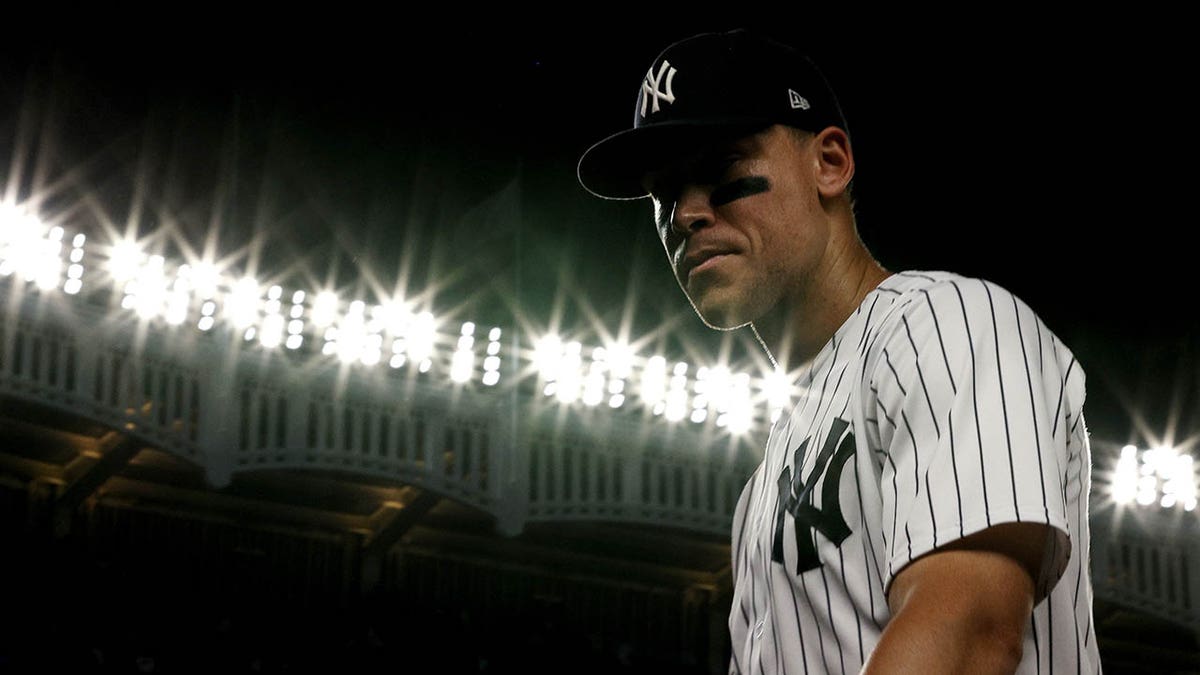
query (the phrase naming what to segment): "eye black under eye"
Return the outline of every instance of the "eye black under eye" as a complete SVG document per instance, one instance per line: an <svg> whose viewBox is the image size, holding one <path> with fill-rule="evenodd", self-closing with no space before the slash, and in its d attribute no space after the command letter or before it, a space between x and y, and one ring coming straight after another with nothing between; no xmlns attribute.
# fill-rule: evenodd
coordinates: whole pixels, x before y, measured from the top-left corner
<svg viewBox="0 0 1200 675"><path fill-rule="evenodd" d="M765 192L770 189L770 184L767 178L759 176L749 176L729 181L714 188L710 196L710 202L713 207L718 207L740 199Z"/></svg>

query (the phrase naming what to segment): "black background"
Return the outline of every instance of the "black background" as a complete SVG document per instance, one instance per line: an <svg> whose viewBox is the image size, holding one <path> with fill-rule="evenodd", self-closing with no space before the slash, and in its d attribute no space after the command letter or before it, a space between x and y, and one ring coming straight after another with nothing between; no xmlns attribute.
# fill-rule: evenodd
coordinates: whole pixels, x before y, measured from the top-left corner
<svg viewBox="0 0 1200 675"><path fill-rule="evenodd" d="M1176 442L1197 431L1199 321L1191 289L1195 134L1189 104L1194 58L1178 34L1184 21L1149 9L1058 16L1012 8L971 15L913 10L820 12L800 4L785 18L758 6L707 17L658 9L519 8L482 17L457 7L423 8L420 16L345 7L322 15L272 14L214 7L135 17L104 15L22 19L0 58L0 171L27 196L41 167L52 211L88 192L122 229L139 203L140 236L168 224L176 239L200 247L219 222L218 250L235 255L241 267L352 287L365 268L391 287L398 268L410 269L410 289L432 288L446 274L462 283L444 301L461 301L463 285L517 279L521 313L537 327L596 321L614 330L634 300L636 331L650 331L664 321L702 352L719 344L689 311L662 260L645 204L597 201L575 183L574 162L591 143L628 125L639 80L663 45L699 31L750 25L805 48L825 70L847 110L857 161L857 210L862 237L890 269L944 269L993 279L1023 297L1078 354L1089 377L1089 423L1102 441L1147 443L1174 424ZM462 225L463 217L520 175L520 267L480 248L496 234ZM1149 421L1140 432L1131 421L1136 411Z"/></svg>

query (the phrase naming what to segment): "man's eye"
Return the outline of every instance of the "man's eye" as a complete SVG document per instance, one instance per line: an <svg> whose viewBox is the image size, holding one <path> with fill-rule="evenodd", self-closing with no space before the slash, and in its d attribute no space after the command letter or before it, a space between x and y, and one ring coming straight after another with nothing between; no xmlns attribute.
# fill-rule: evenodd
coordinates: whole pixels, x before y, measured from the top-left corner
<svg viewBox="0 0 1200 675"><path fill-rule="evenodd" d="M726 179L737 162L737 158L733 156L727 156L707 162L699 167L695 177L697 183L708 185L714 185L722 182Z"/></svg>
<svg viewBox="0 0 1200 675"><path fill-rule="evenodd" d="M649 193L654 200L663 205L668 205L674 202L677 198L679 187L677 183L663 180L657 182L650 187Z"/></svg>

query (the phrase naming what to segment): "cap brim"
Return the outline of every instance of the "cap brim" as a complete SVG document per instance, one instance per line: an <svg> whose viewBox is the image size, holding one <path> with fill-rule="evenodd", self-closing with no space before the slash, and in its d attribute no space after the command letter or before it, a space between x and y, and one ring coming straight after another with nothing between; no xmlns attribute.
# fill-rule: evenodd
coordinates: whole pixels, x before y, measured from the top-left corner
<svg viewBox="0 0 1200 675"><path fill-rule="evenodd" d="M723 137L744 135L770 124L762 119L724 119L720 120L677 120L618 132L596 143L582 155L577 168L578 180L583 187L596 196L607 199L622 200L644 198L648 193L641 184L645 174L673 157L698 149L702 143L716 141Z"/></svg>

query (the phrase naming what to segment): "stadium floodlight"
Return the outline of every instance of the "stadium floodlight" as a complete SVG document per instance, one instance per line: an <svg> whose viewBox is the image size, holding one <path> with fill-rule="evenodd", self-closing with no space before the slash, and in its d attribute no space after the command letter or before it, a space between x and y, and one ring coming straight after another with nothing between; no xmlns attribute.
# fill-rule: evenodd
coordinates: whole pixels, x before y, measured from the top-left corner
<svg viewBox="0 0 1200 675"><path fill-rule="evenodd" d="M0 207L0 273L6 276L19 272L27 280L34 280L37 276L36 272L41 254L44 250L42 246L42 234L44 227L38 219L30 214L23 208L7 204Z"/></svg>
<svg viewBox="0 0 1200 675"><path fill-rule="evenodd" d="M452 356L450 374L452 381L460 383L468 382L471 378L474 369L475 355L473 350L474 342L475 323L467 321L461 325L457 348Z"/></svg>
<svg viewBox="0 0 1200 675"><path fill-rule="evenodd" d="M160 255L152 255L140 270L136 280L136 291L130 294L133 298L133 306L138 315L144 319L151 319L159 315L163 311L167 298L169 287L164 270L165 259Z"/></svg>
<svg viewBox="0 0 1200 675"><path fill-rule="evenodd" d="M734 435L741 435L747 433L753 425L754 414L750 390L751 385L749 375L745 373L736 373L729 378L728 395L723 409L728 416L725 427Z"/></svg>
<svg viewBox="0 0 1200 675"><path fill-rule="evenodd" d="M298 290L293 293L292 300L292 304L288 315L291 320L288 325L288 331L290 335L300 336L303 332L303 323L302 319L304 311L304 301L306 296L303 290ZM295 341L296 347L290 346L293 342L289 336L287 343L290 349L298 348L301 341Z"/></svg>
<svg viewBox="0 0 1200 675"><path fill-rule="evenodd" d="M773 412L785 408L790 403L792 383L788 375L782 369L776 368L763 379L763 391L766 396L769 409Z"/></svg>
<svg viewBox="0 0 1200 675"><path fill-rule="evenodd" d="M216 298L222 286L222 276L214 264L208 261L201 261L191 266L188 276L190 284L198 299L205 300Z"/></svg>
<svg viewBox="0 0 1200 675"><path fill-rule="evenodd" d="M34 282L41 290L50 290L58 286L63 263L61 258L62 242L62 229L55 226L47 234L45 226L37 217L18 207L8 206L0 212L0 276L19 274L26 282Z"/></svg>
<svg viewBox="0 0 1200 675"><path fill-rule="evenodd" d="M336 321L339 302L336 294L330 291L323 291L317 295L312 312L312 320L314 325L318 328L324 328L331 325Z"/></svg>
<svg viewBox="0 0 1200 675"><path fill-rule="evenodd" d="M372 305L370 312L370 318L367 324L367 331L370 333L382 333L387 327L386 311L383 305Z"/></svg>
<svg viewBox="0 0 1200 675"><path fill-rule="evenodd" d="M349 306L348 310L337 326L336 335L337 354L340 361L347 364L361 360L364 355L366 339L365 320L364 316L365 304L360 301L354 301Z"/></svg>
<svg viewBox="0 0 1200 675"><path fill-rule="evenodd" d="M1170 500L1171 504L1162 504L1166 507L1177 503L1185 506L1196 501L1197 491L1193 458L1186 454L1175 454L1174 456L1166 459L1167 467L1167 475L1163 476L1162 492L1164 500ZM1173 448L1171 453L1178 453Z"/></svg>
<svg viewBox="0 0 1200 675"><path fill-rule="evenodd" d="M553 334L548 334L536 341L533 361L536 369L542 378L547 381L553 381L557 378L563 351L563 345L560 337Z"/></svg>
<svg viewBox="0 0 1200 675"><path fill-rule="evenodd" d="M501 334L501 330L497 327L493 327L488 334L489 342L486 351L487 355L484 360L484 368L483 383L488 386L492 386L498 383L500 377L499 373L501 362L499 355L501 345L499 341Z"/></svg>
<svg viewBox="0 0 1200 675"><path fill-rule="evenodd" d="M677 374L670 379L670 387L666 394L666 407L664 413L667 420L674 421L680 421L687 415L688 399L686 387L687 383L686 377L680 373L679 365L685 364L677 364L675 371Z"/></svg>
<svg viewBox="0 0 1200 675"><path fill-rule="evenodd" d="M363 365L372 366L378 363L382 357L383 337L380 332L381 326L380 322L374 321L368 321L362 324L361 345L359 359ZM364 311L360 310L354 313L360 317Z"/></svg>
<svg viewBox="0 0 1200 675"><path fill-rule="evenodd" d="M64 285L64 291L68 294L76 294L81 290L83 269L81 265L77 264L71 264L68 269L68 279Z"/></svg>
<svg viewBox="0 0 1200 675"><path fill-rule="evenodd" d="M284 320L283 316L277 313L270 313L264 319L259 336L260 344L264 347L270 349L277 347L284 341Z"/></svg>
<svg viewBox="0 0 1200 675"><path fill-rule="evenodd" d="M186 320L188 308L190 304L190 297L186 289L177 289L172 291L168 297L165 315L165 319L169 325L180 325Z"/></svg>
<svg viewBox="0 0 1200 675"><path fill-rule="evenodd" d="M610 395L609 406L613 408L621 407L625 400L624 392L626 380L632 375L633 355L632 351L627 344L614 342L608 345L603 351L605 363L608 372L607 391Z"/></svg>
<svg viewBox="0 0 1200 675"><path fill-rule="evenodd" d="M408 346L402 337L396 337L396 339L391 341L391 359L388 363L393 368L399 368L407 362L408 358L407 354Z"/></svg>
<svg viewBox="0 0 1200 675"><path fill-rule="evenodd" d="M5 241L10 231L16 227L19 222L25 215L25 210L10 202L2 202L0 205L0 242Z"/></svg>
<svg viewBox="0 0 1200 675"><path fill-rule="evenodd" d="M632 349L626 344L618 342L607 345L607 360L610 372L613 377L621 379L627 379L631 376L634 359L634 355Z"/></svg>
<svg viewBox="0 0 1200 675"><path fill-rule="evenodd" d="M592 358L582 382L583 392L581 398L585 405L592 407L598 405L604 400L608 366L607 359L608 355L607 350L602 347L597 347L592 350Z"/></svg>
<svg viewBox="0 0 1200 675"><path fill-rule="evenodd" d="M378 317L387 333L394 337L404 335L412 318L411 312L404 302L397 300L390 300L379 306Z"/></svg>
<svg viewBox="0 0 1200 675"><path fill-rule="evenodd" d="M732 375L728 368L723 366L718 366L713 368L702 368L698 371L694 390L698 395L698 399L702 394L708 406L719 413L725 412L729 409L732 384Z"/></svg>
<svg viewBox="0 0 1200 675"><path fill-rule="evenodd" d="M572 403L580 397L583 377L582 368L582 344L576 340L564 344L562 355L558 362L556 381L558 385L556 396L561 403Z"/></svg>
<svg viewBox="0 0 1200 675"><path fill-rule="evenodd" d="M226 298L225 313L231 324L239 330L251 326L258 320L259 312L260 291L258 282L252 278L247 276L237 281Z"/></svg>
<svg viewBox="0 0 1200 675"><path fill-rule="evenodd" d="M137 243L130 241L120 241L113 245L108 259L108 269L113 279L119 284L137 277L144 259L144 255Z"/></svg>
<svg viewBox="0 0 1200 675"><path fill-rule="evenodd" d="M687 378L685 374L686 370L686 363L677 363L673 371L675 373L670 379L667 394L667 418L673 420L682 419L687 405Z"/></svg>
<svg viewBox="0 0 1200 675"><path fill-rule="evenodd" d="M474 353L468 349L460 349L454 352L451 361L450 377L452 381L460 383L468 382L471 378L474 366Z"/></svg>
<svg viewBox="0 0 1200 675"><path fill-rule="evenodd" d="M57 287L61 276L62 262L57 257L46 254L38 262L36 268L33 273L33 280L36 286L42 290L51 290Z"/></svg>
<svg viewBox="0 0 1200 675"><path fill-rule="evenodd" d="M1157 479L1153 476L1143 476L1139 478L1137 485L1137 493L1136 500L1138 504L1145 506L1152 504L1158 499L1157 488Z"/></svg>
<svg viewBox="0 0 1200 675"><path fill-rule="evenodd" d="M207 300L201 305L201 317L197 326L202 331L209 331L214 325L215 321L214 316L216 308L215 301Z"/></svg>
<svg viewBox="0 0 1200 675"><path fill-rule="evenodd" d="M415 316L409 328L406 338L407 352L412 361L418 364L418 370L423 373L428 371L432 364L432 358L434 351L436 336L436 327L434 317L430 312L426 311Z"/></svg>
<svg viewBox="0 0 1200 675"><path fill-rule="evenodd" d="M366 366L373 366L379 363L381 358L381 354L379 350L364 349L360 354L359 359L360 363Z"/></svg>
<svg viewBox="0 0 1200 675"><path fill-rule="evenodd" d="M584 377L582 399L583 403L588 406L593 407L599 404L603 401L605 393L604 388L605 380L602 372L590 372Z"/></svg>
<svg viewBox="0 0 1200 675"><path fill-rule="evenodd" d="M640 396L647 405L655 407L666 398L666 362L664 358L656 355L650 358L643 369L641 376L640 389Z"/></svg>
<svg viewBox="0 0 1200 675"><path fill-rule="evenodd" d="M283 296L283 288L276 286L271 286L266 293L266 302L263 306L263 312L266 315L275 315L283 311L283 301L279 299Z"/></svg>

